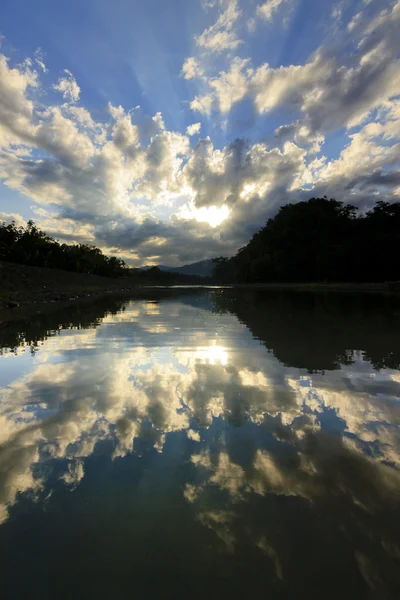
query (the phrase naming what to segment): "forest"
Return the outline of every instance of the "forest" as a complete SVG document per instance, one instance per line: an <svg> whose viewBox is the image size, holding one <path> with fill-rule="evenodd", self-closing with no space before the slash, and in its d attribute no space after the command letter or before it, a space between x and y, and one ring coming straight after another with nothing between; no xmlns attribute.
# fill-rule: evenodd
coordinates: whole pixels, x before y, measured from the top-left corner
<svg viewBox="0 0 400 600"><path fill-rule="evenodd" d="M0 221L0 260L23 265L56 269L79 273L90 274L114 278L120 277L129 278L129 283L136 285L147 284L159 284L166 285L203 283L211 280L200 276L165 271L156 266L149 268L141 269L128 267L123 260L113 256L104 255L100 249L93 245L81 244L68 245L64 243L62 244L37 227L30 219L25 227L17 227L14 221L9 224Z"/></svg>
<svg viewBox="0 0 400 600"><path fill-rule="evenodd" d="M101 250L95 246L83 244L68 245L60 243L38 228L30 219L25 227L17 227L14 222L7 224L0 221L0 260L33 266L54 268L81 273L87 273L110 277L117 277L123 275L126 269L124 261L116 257L109 257L103 254Z"/></svg>
<svg viewBox="0 0 400 600"><path fill-rule="evenodd" d="M400 280L399 250L400 246L400 202L394 203L378 201L371 210L359 215L355 206L325 197L282 206L276 215L268 221L232 258L220 257L214 259L213 281L217 283L344 282L383 282ZM87 273L109 277L129 276L143 282L148 280L168 284L177 282L193 283L211 280L198 277L173 274L154 267L145 271L127 268L124 261L114 256L105 256L98 247L85 244L62 244L42 231L30 220L25 227L17 227L14 221L10 224L0 223L0 260L34 266L54 268L81 273Z"/></svg>
<svg viewBox="0 0 400 600"><path fill-rule="evenodd" d="M400 279L399 251L400 247L400 202L394 203L378 201L372 209L363 214L358 214L355 206L324 197L282 206L276 216L270 219L233 258L214 258L214 276L220 283L309 282L373 282L396 281Z"/></svg>

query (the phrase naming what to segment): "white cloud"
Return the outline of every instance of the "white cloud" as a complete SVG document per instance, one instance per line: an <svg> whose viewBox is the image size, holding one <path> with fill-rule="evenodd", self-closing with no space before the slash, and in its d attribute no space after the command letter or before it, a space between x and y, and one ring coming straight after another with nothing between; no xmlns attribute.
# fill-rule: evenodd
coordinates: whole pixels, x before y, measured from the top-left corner
<svg viewBox="0 0 400 600"><path fill-rule="evenodd" d="M217 109L223 114L228 114L233 105L243 99L248 92L249 84L249 74L247 68L249 64L249 59L245 59L235 58L231 63L229 71L220 73L218 77L211 79L209 84L213 91L205 96L195 98L190 105L192 109L209 115L213 109Z"/></svg>
<svg viewBox="0 0 400 600"><path fill-rule="evenodd" d="M360 23L363 15L362 12L358 12L360 13L355 14L350 22L348 23L347 28L349 32L352 32Z"/></svg>
<svg viewBox="0 0 400 600"><path fill-rule="evenodd" d="M196 42L199 47L211 52L222 52L226 50L235 50L242 42L238 37L234 28L237 21L242 14L238 7L238 0L222 0L221 3L223 10L214 24L207 29L199 36L195 38Z"/></svg>
<svg viewBox="0 0 400 600"><path fill-rule="evenodd" d="M138 128L133 124L129 115L125 115L117 121L112 130L112 138L115 145L118 148L122 151L129 151L129 149L134 149L139 142L140 138Z"/></svg>
<svg viewBox="0 0 400 600"><path fill-rule="evenodd" d="M257 17L271 22L273 18L277 12L281 9L282 5L288 2L290 0L267 0L264 4L257 6L256 13Z"/></svg>
<svg viewBox="0 0 400 600"><path fill-rule="evenodd" d="M111 104L109 101L108 106L108 111L114 120L118 120L124 117L125 112L122 106L116 107Z"/></svg>
<svg viewBox="0 0 400 600"><path fill-rule="evenodd" d="M199 442L201 441L200 435L198 431L194 431L193 429L189 429L188 428L187 433L188 438L194 441Z"/></svg>
<svg viewBox="0 0 400 600"><path fill-rule="evenodd" d="M194 123L188 126L186 130L187 135L191 136L199 134L201 129L201 123L199 122L195 123Z"/></svg>
<svg viewBox="0 0 400 600"><path fill-rule="evenodd" d="M250 60L236 58L230 63L230 68L209 81L210 91L192 101L191 108L209 115L214 110L227 115L233 106L246 98L253 101L258 114L264 114L278 108L286 107L295 112L300 112L302 124L306 125L310 131L323 133L354 124L390 99L400 94L400 62L398 58L400 43L397 32L400 25L400 1L391 8L380 12L378 16L359 30L359 51L345 57L336 56L326 48L322 46L306 64L271 68L267 63L255 69L250 68Z"/></svg>
<svg viewBox="0 0 400 600"><path fill-rule="evenodd" d="M202 77L204 73L203 69L200 65L199 61L193 57L188 57L185 61L182 68L182 74L184 78L188 80L191 79Z"/></svg>
<svg viewBox="0 0 400 600"><path fill-rule="evenodd" d="M65 108L66 112L78 123L83 126L88 128L95 129L97 125L94 121L89 111L83 107L72 105L67 104Z"/></svg>
<svg viewBox="0 0 400 600"><path fill-rule="evenodd" d="M24 226L26 225L26 219L23 218L20 214L16 213L7 213L0 211L0 221L5 222L7 225L14 221L17 227Z"/></svg>
<svg viewBox="0 0 400 600"><path fill-rule="evenodd" d="M44 73L48 73L48 70L44 62L44 55L40 47L35 52L35 59L34 59L36 63L39 67Z"/></svg>
<svg viewBox="0 0 400 600"><path fill-rule="evenodd" d="M350 143L342 150L338 159L330 161L324 160L318 162L313 170L313 162L301 176L304 181L319 187L325 186L331 193L334 189L336 194L345 195L347 189L352 190L353 202L357 199L357 193L361 196L370 196L386 187L396 193L400 190L400 179L395 170L391 172L387 170L396 165L400 159L400 125L399 100L390 109L383 112L380 121L366 124L357 132L350 135Z"/></svg>
<svg viewBox="0 0 400 600"><path fill-rule="evenodd" d="M28 91L38 87L38 81L37 74L29 67L25 65L19 68L10 68L7 59L4 55L0 55L0 126L1 130L0 145L5 147L9 144L15 144L23 142L26 136L29 139L33 135L34 127L32 120L33 112L33 103L28 96Z"/></svg>
<svg viewBox="0 0 400 600"><path fill-rule="evenodd" d="M59 79L57 84L53 84L53 88L61 93L64 99L72 102L76 102L79 100L80 92L80 88L77 83L72 74L69 70L65 69L64 72L66 76Z"/></svg>

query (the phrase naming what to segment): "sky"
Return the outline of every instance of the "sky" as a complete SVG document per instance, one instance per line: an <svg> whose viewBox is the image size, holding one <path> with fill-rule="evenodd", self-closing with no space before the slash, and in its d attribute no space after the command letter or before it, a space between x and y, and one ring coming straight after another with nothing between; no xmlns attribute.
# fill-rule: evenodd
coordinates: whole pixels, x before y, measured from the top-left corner
<svg viewBox="0 0 400 600"><path fill-rule="evenodd" d="M0 7L0 219L23 224L29 218L62 242L97 244L105 253L117 255L133 266L160 264L175 266L217 256L231 256L285 204L326 195L368 211L377 200L400 201L400 0L114 0L71 0L67 3L51 0L2 0Z"/></svg>

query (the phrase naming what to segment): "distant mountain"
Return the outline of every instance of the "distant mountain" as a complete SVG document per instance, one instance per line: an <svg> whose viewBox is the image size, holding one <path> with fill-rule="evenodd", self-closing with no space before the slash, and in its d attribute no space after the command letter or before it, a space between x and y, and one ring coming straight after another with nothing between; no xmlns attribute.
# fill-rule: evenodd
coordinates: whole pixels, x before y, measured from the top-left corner
<svg viewBox="0 0 400 600"><path fill-rule="evenodd" d="M173 273L177 273L187 275L194 275L206 277L211 277L213 269L213 265L212 260L205 260L194 263L180 266L181 267L171 267L163 265L157 265L160 270ZM151 266L142 267L143 270L147 270Z"/></svg>

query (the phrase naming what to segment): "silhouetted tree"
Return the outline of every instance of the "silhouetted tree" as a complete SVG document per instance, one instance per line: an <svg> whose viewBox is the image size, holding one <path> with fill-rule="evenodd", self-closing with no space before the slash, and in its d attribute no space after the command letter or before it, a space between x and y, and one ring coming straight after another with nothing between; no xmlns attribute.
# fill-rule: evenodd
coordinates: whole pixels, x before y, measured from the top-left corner
<svg viewBox="0 0 400 600"><path fill-rule="evenodd" d="M400 203L389 204L380 200L370 212L358 217L356 207L325 197L283 206L274 218L269 219L265 226L231 259L215 259L214 275L220 282L235 281L240 282L357 281L377 281L396 280L400 278L398 251L400 240Z"/></svg>
<svg viewBox="0 0 400 600"><path fill-rule="evenodd" d="M109 257L103 254L101 250L94 246L83 244L72 245L62 244L39 229L32 220L28 220L26 227L17 227L14 221L7 225L0 221L0 259L21 264L62 269L72 271L95 274L112 277L121 276L125 271L125 262L117 257Z"/></svg>

